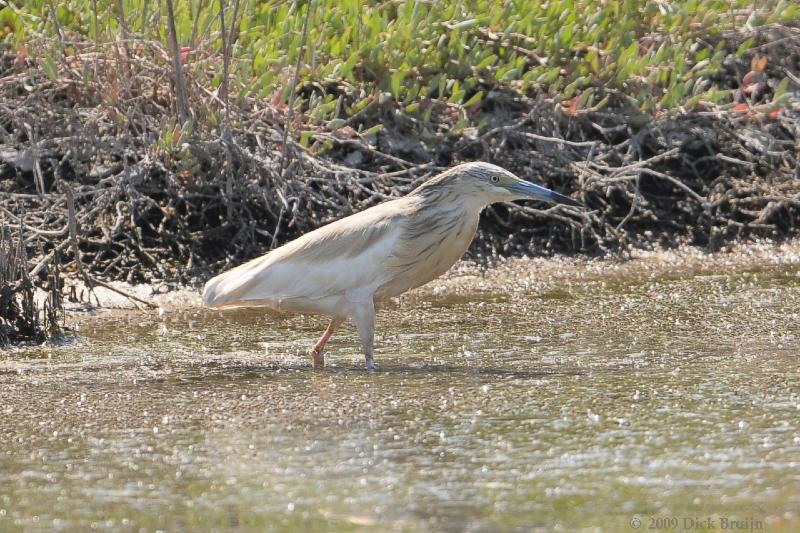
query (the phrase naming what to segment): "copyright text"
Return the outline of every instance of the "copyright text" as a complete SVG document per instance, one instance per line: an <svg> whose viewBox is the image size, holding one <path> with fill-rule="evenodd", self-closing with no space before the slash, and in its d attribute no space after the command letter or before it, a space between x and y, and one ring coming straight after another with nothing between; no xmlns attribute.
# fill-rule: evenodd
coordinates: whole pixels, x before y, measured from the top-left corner
<svg viewBox="0 0 800 533"><path fill-rule="evenodd" d="M671 530L694 531L723 531L756 532L765 530L764 521L751 517L739 518L717 517L697 517L657 516L644 517L634 516L630 521L630 528L637 530Z"/></svg>

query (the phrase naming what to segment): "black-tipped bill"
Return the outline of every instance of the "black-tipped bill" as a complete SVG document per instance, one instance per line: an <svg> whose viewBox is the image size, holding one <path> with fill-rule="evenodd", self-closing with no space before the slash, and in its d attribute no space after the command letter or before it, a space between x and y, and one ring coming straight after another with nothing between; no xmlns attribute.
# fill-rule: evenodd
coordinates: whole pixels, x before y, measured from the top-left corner
<svg viewBox="0 0 800 533"><path fill-rule="evenodd" d="M540 200L562 204L578 207L585 207L582 203L575 200L569 197L533 183L520 181L508 188L520 194L525 198Z"/></svg>

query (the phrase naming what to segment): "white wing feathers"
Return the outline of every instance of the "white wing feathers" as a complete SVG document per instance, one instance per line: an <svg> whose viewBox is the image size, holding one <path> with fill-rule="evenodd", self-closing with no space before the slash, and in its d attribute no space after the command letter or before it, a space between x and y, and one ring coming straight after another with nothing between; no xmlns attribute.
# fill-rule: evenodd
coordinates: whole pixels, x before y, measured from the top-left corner
<svg viewBox="0 0 800 533"><path fill-rule="evenodd" d="M352 301L360 301L371 296L374 291L391 277L388 264L402 231L395 215L399 215L400 205L391 206L397 202L388 202L322 227L262 256L211 279L204 288L203 299L206 305L213 307L229 307L266 304L294 298L319 299L341 294Z"/></svg>

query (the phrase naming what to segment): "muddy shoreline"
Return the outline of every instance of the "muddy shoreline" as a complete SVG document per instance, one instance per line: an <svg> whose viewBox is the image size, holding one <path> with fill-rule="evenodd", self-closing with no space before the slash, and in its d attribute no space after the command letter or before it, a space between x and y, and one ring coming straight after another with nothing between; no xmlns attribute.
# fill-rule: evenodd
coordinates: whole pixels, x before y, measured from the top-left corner
<svg viewBox="0 0 800 533"><path fill-rule="evenodd" d="M539 292L545 298L567 298L571 289L594 283L636 283L692 277L780 271L800 273L800 240L794 239L778 244L770 242L751 242L732 244L719 251L710 253L698 247L686 246L675 249L633 250L624 261L616 257L600 259L575 256L496 259L491 265L465 258L439 278L394 300L388 307L414 302L424 305L436 305L436 301L495 292L500 288L513 292ZM199 286L178 286L166 283L152 285L110 281L107 287L95 286L90 292L85 284L73 281L66 284L69 292L82 295L81 301L63 300L63 324L70 333L64 337L46 341L42 347L70 345L83 327L109 319L137 320L202 309ZM265 314L280 321L286 317L262 309L224 312L225 316ZM34 294L34 304L41 307L53 294L38 289ZM24 342L17 347L8 346L4 349L10 354L31 349L35 344ZM325 317L308 316L308 320L322 324ZM143 309L140 302L150 304Z"/></svg>
<svg viewBox="0 0 800 533"><path fill-rule="evenodd" d="M800 240L794 239L779 244L768 242L731 244L722 251L710 253L698 247L684 246L677 249L633 250L627 259L609 258L602 259L573 256L556 257L510 258L498 260L489 265L466 259L459 262L443 276L397 299L433 299L442 294L475 293L517 283L526 290L547 291L591 281L620 279L634 280L679 278L689 276L752 272L796 268L800 273ZM151 286L140 284L114 283L114 287L151 303L157 308L151 313L201 307L200 286L185 286L177 288L169 284ZM123 295L98 286L95 291L101 305L91 313L102 313L106 310L137 309L135 303ZM85 306L67 303L68 316L73 319L88 315ZM76 285L76 291L86 291L85 286Z"/></svg>

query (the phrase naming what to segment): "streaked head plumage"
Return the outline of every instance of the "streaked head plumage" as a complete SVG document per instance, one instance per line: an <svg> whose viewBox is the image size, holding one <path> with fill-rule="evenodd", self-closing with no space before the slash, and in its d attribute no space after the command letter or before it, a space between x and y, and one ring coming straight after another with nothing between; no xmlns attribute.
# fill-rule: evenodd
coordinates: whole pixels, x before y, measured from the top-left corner
<svg viewBox="0 0 800 533"><path fill-rule="evenodd" d="M485 162L470 162L458 165L433 178L418 188L415 192L433 192L440 190L467 200L473 200L486 205L497 202L510 201L524 199L532 199L565 204L580 207L580 203L568 197L522 179L499 166Z"/></svg>

